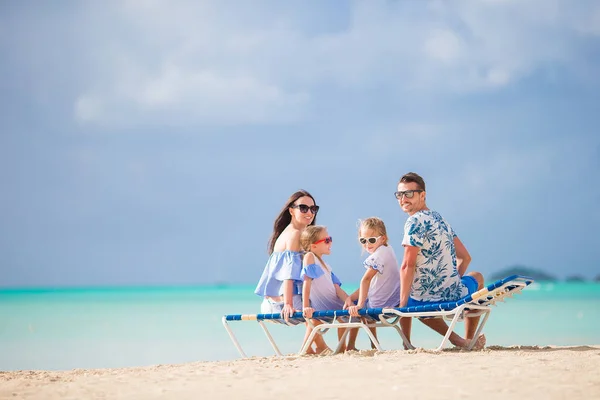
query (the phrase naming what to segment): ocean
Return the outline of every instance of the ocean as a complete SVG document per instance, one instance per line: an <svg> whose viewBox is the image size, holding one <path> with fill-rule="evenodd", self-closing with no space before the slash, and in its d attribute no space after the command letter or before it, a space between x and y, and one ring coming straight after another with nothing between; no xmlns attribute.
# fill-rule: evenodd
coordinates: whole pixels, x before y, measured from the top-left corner
<svg viewBox="0 0 600 400"><path fill-rule="evenodd" d="M224 314L253 314L259 312L260 298L253 294L254 285L246 286L213 286L158 288L75 288L56 290L0 290L0 370L56 370L124 367L204 361L232 360L240 357L222 325L221 318ZM488 345L512 346L517 345L555 345L568 346L600 344L600 283L535 283L516 296L494 308L484 331ZM244 321L229 323L248 356L267 356L274 354L257 322ZM298 352L304 333L304 326L289 327L270 323L270 329L284 353ZM435 347L441 338L415 320L413 324L413 344L418 347ZM392 329L378 331L383 349L401 349L401 342ZM370 347L365 334L361 332L357 345L364 350ZM335 344L331 333L324 337L331 347ZM464 334L463 324L458 324L458 334Z"/></svg>

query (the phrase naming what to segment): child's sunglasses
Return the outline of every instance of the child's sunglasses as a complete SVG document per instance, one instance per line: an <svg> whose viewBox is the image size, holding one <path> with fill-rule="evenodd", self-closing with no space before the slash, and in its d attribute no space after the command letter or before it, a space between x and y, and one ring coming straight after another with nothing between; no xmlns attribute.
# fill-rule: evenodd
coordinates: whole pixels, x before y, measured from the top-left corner
<svg viewBox="0 0 600 400"><path fill-rule="evenodd" d="M325 242L323 243L328 244L332 243L333 240L331 236L324 238L317 241L312 244L318 244L322 242Z"/></svg>
<svg viewBox="0 0 600 400"><path fill-rule="evenodd" d="M310 206L304 204L300 204L298 205L292 205L291 208L297 208L299 209L301 213L307 213L309 210L313 213L311 214L315 214L318 212L319 208L320 207L316 205Z"/></svg>
<svg viewBox="0 0 600 400"><path fill-rule="evenodd" d="M368 243L367 242L371 244L375 244L380 237L381 239L381 236L377 236L379 237L368 237L370 238L361 237L359 238L359 242L364 245L364 244Z"/></svg>

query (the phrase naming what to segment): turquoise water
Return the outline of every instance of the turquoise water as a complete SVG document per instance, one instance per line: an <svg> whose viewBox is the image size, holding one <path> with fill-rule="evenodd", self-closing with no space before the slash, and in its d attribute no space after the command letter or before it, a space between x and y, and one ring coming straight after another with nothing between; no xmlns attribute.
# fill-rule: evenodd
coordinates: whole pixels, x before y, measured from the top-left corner
<svg viewBox="0 0 600 400"><path fill-rule="evenodd" d="M221 323L221 316L225 314L250 314L258 312L260 299L253 294L253 286L228 287L77 289L58 290L0 291L0 370L38 369L53 370L133 366L215 360L227 360L240 358ZM600 283L545 283L533 285L493 310L485 330L489 345L575 345L600 344ZM248 355L266 356L274 354L259 326L253 321L229 323ZM270 329L285 354L297 351L304 333L304 327L287 327L273 324ZM415 321L413 325L413 343L419 347L434 347L439 340L438 336ZM384 349L398 349L402 345L390 329L379 332ZM366 339L362 333L358 341L359 348L369 348ZM462 323L457 332L463 333Z"/></svg>

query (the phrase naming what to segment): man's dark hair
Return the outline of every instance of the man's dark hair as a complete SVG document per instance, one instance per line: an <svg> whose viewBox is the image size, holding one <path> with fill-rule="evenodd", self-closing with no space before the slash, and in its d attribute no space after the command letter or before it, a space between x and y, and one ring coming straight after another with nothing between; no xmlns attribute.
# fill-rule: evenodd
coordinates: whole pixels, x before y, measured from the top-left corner
<svg viewBox="0 0 600 400"><path fill-rule="evenodd" d="M426 191L424 179L419 175L413 172L409 172L401 177L399 181L399 183L409 183L413 182L417 184L419 188L420 189Z"/></svg>

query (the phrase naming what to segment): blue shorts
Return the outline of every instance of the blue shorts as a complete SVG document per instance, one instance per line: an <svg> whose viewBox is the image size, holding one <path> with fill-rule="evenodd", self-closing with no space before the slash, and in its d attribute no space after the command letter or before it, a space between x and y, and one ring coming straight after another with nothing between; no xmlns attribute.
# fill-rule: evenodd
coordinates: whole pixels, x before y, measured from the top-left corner
<svg viewBox="0 0 600 400"><path fill-rule="evenodd" d="M461 278L461 282L467 287L469 295L475 293L478 289L478 284L477 280L473 277L469 275L466 275ZM409 297L407 306L414 306L425 305L433 303L439 303L437 302L432 302L428 301L416 300L410 297Z"/></svg>

